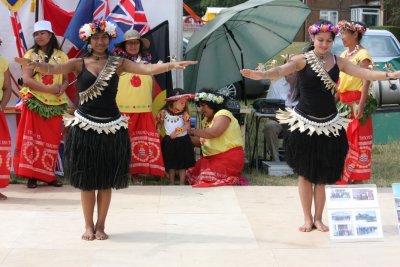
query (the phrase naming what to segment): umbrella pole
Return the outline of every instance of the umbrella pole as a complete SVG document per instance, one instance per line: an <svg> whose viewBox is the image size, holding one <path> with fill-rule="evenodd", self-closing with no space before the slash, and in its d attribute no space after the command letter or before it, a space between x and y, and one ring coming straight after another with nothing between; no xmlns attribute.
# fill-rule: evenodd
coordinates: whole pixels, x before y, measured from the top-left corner
<svg viewBox="0 0 400 267"><path fill-rule="evenodd" d="M245 105L247 108L247 100L246 87L245 80L244 76L242 76L243 91L244 97ZM243 54L241 49L240 48L241 58L241 69L244 69L244 59Z"/></svg>
<svg viewBox="0 0 400 267"><path fill-rule="evenodd" d="M223 26L232 39L239 50L240 51L241 59L241 69L244 69L244 59L242 50L240 46L236 40L234 35L232 31L229 29L227 27L224 23ZM246 90L245 79L242 75L243 91L245 104L247 107L247 99Z"/></svg>

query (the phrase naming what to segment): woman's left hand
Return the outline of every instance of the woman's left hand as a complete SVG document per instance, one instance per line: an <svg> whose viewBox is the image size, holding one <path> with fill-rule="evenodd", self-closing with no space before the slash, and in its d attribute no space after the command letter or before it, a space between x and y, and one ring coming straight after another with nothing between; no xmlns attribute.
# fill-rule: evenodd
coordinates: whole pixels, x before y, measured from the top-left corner
<svg viewBox="0 0 400 267"><path fill-rule="evenodd" d="M392 72L388 73L388 77L391 79L396 79L400 78L400 71L395 71L397 72Z"/></svg>
<svg viewBox="0 0 400 267"><path fill-rule="evenodd" d="M357 120L361 118L362 118L363 114L364 106L362 105L358 105L354 112L354 116L356 120L357 118Z"/></svg>

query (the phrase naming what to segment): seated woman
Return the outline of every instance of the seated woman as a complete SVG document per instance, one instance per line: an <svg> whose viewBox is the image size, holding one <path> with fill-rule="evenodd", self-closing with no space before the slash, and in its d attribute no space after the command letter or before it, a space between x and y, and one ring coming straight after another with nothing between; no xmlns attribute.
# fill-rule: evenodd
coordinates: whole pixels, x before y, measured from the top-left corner
<svg viewBox="0 0 400 267"><path fill-rule="evenodd" d="M197 161L195 166L187 170L187 178L189 183L195 187L207 187L239 184L245 161L240 127L237 120L230 111L224 109L225 103L225 97L210 89L203 89L201 92L196 94L195 100L205 118L202 122L203 129L193 129L188 132L193 136L192 141L195 146L200 146L203 157Z"/></svg>

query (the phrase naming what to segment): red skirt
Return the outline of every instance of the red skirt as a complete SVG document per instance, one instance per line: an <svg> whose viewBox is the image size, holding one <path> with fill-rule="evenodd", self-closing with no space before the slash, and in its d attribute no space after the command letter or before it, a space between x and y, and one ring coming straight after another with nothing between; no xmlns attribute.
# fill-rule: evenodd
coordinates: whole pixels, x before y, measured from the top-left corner
<svg viewBox="0 0 400 267"><path fill-rule="evenodd" d="M139 174L147 174L162 177L164 177L165 171L160 142L160 138L155 126L154 118L151 112L145 113L125 113L125 115L130 117L128 124L130 138L131 142L132 156L130 166L130 171L132 175Z"/></svg>
<svg viewBox="0 0 400 267"><path fill-rule="evenodd" d="M354 119L354 113L352 113L352 120L349 124L346 132L349 144L349 149L346 158L344 172L338 184L346 184L352 181L370 180L371 170L371 158L373 139L373 133L372 118L367 119L363 126L358 119ZM357 91L340 93L340 99L343 103L350 104L351 108L354 102L358 102L361 96L361 92Z"/></svg>
<svg viewBox="0 0 400 267"><path fill-rule="evenodd" d="M241 174L243 170L245 161L244 152L242 147L237 147L213 156L204 157L197 161L195 166L187 170L187 177L189 184L193 185L193 187L207 187L231 185L238 185L241 179Z"/></svg>
<svg viewBox="0 0 400 267"><path fill-rule="evenodd" d="M10 179L11 159L11 139L5 116L3 112L0 111L0 188L2 188L6 187L9 183Z"/></svg>
<svg viewBox="0 0 400 267"><path fill-rule="evenodd" d="M13 165L15 174L28 179L33 178L46 182L51 182L56 180L55 173L55 167L57 160L58 151L62 136L62 116L55 116L49 119L45 119L29 109L23 104L22 108L21 117L18 125L16 141L14 153Z"/></svg>

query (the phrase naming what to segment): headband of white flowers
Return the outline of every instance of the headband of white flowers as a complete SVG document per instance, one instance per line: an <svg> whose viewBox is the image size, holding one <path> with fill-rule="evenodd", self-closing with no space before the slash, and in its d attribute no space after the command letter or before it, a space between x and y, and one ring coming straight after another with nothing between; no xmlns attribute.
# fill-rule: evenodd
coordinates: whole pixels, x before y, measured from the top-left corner
<svg viewBox="0 0 400 267"><path fill-rule="evenodd" d="M196 102L201 101L213 102L217 104L222 104L224 101L224 97L216 95L211 93L202 92L200 93L196 93L195 98L195 100Z"/></svg>
<svg viewBox="0 0 400 267"><path fill-rule="evenodd" d="M97 20L93 22L85 24L80 28L79 33L79 38L84 41L86 41L93 35L97 33L103 32L107 33L110 37L111 38L116 38L117 34L117 32L116 25L108 21L102 20Z"/></svg>

